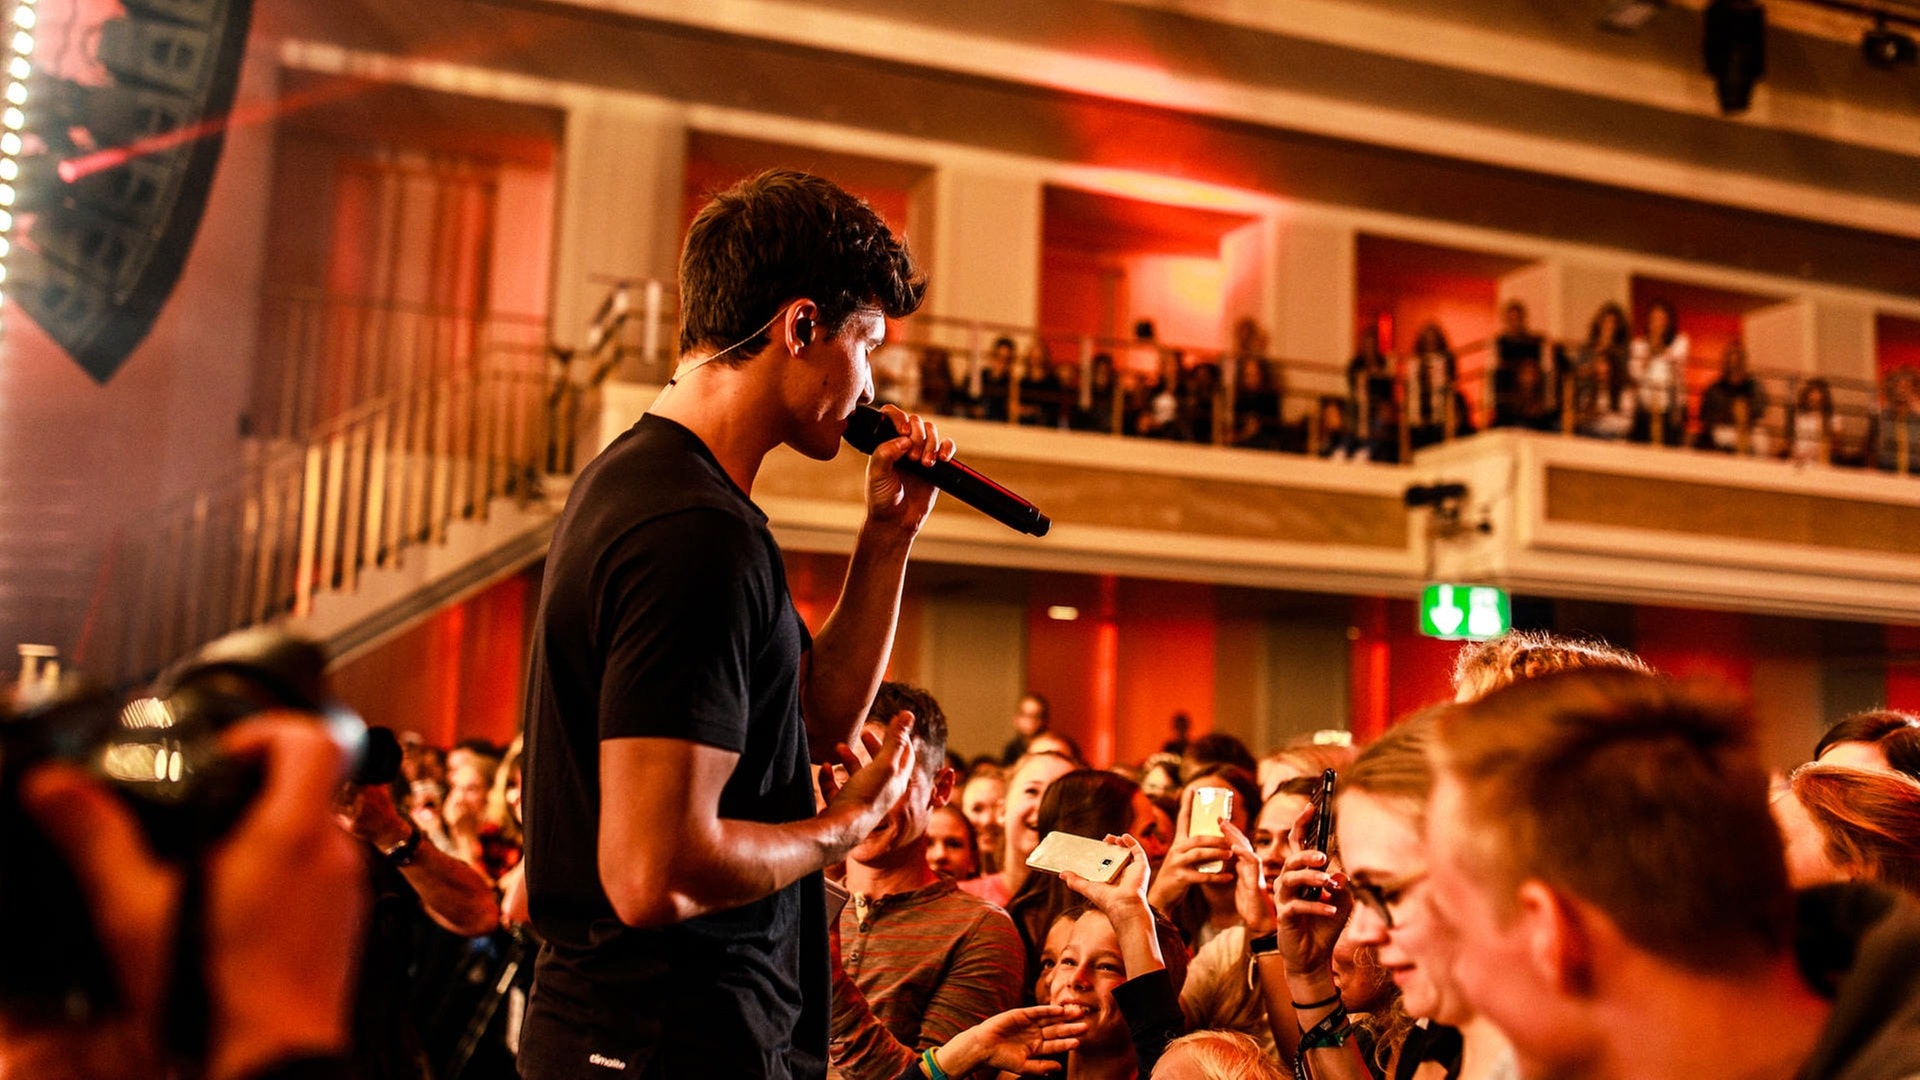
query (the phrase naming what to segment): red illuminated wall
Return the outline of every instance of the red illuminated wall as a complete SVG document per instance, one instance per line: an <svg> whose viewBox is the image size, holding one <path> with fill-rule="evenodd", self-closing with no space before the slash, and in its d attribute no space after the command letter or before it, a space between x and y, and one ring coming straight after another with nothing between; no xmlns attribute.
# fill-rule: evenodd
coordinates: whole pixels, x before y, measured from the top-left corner
<svg viewBox="0 0 1920 1080"><path fill-rule="evenodd" d="M1120 583L1117 693L1113 753L1113 761L1136 761L1158 749L1170 735L1170 717L1179 710L1192 716L1196 735L1212 728L1215 672L1215 614L1212 587L1190 583L1125 580Z"/></svg>
<svg viewBox="0 0 1920 1080"><path fill-rule="evenodd" d="M334 669L329 675L334 695L361 712L369 723L422 734L429 742L447 747L461 738L480 737L504 746L520 728L529 626L540 583L538 567L505 579L459 603L443 609L397 637Z"/></svg>
<svg viewBox="0 0 1920 1080"><path fill-rule="evenodd" d="M1887 630L1887 648L1897 659L1888 667L1886 697L1886 705L1890 708L1920 712L1920 626L1889 626Z"/></svg>
<svg viewBox="0 0 1920 1080"><path fill-rule="evenodd" d="M1130 333L1123 310L1111 313L1116 325L1104 326L1104 277L1121 283L1126 272L1120 259L1048 244L1042 252L1040 303L1041 327L1078 333L1115 334ZM1119 292L1125 287L1122 283L1115 291Z"/></svg>
<svg viewBox="0 0 1920 1080"><path fill-rule="evenodd" d="M1225 289L1225 268L1219 259L1140 253L1095 252L1049 244L1042 255L1041 322L1046 329L1128 338L1137 320L1152 319L1159 340L1169 345L1212 351L1224 347L1222 317ZM1106 324L1107 311L1103 293L1110 287L1114 293L1111 327Z"/></svg>
<svg viewBox="0 0 1920 1080"><path fill-rule="evenodd" d="M1095 765L1137 761L1156 751L1171 735L1171 715L1182 710L1192 716L1195 734L1212 729L1214 709L1216 620L1213 591L1210 586L1188 583L1067 577L1049 583L1046 597L1035 596L1028 613L1027 685L1049 696L1055 728L1075 738ZM1048 617L1047 606L1062 603L1079 608L1080 618L1065 622Z"/></svg>
<svg viewBox="0 0 1920 1080"><path fill-rule="evenodd" d="M1878 370L1884 373L1899 368L1920 369L1920 320L1906 319L1889 316L1879 316L1876 320Z"/></svg>
<svg viewBox="0 0 1920 1080"><path fill-rule="evenodd" d="M1079 742L1086 753L1098 755L1097 747L1111 746L1118 685L1118 581L1111 576L1093 577L1062 575L1050 581L1042 596L1038 589L1030 601L1026 620L1027 638L1026 686L1048 697L1053 727ZM1070 621L1052 619L1046 612L1052 604L1076 607L1080 617Z"/></svg>
<svg viewBox="0 0 1920 1080"><path fill-rule="evenodd" d="M1411 600L1356 596L1353 602L1353 626L1358 632L1350 648L1349 698L1350 708L1349 726L1359 744L1372 740L1392 725L1423 708L1452 699L1451 670L1460 645L1420 635L1415 605Z"/></svg>
<svg viewBox="0 0 1920 1080"><path fill-rule="evenodd" d="M1360 281L1356 294L1357 315L1355 337L1384 313L1391 317L1395 339L1381 342L1384 350L1404 352L1410 350L1420 328L1430 321L1438 322L1456 353L1497 333L1497 282L1492 279L1435 276L1422 278L1417 289L1406 282L1371 283Z"/></svg>
<svg viewBox="0 0 1920 1080"><path fill-rule="evenodd" d="M1430 322L1438 323L1459 361L1463 392L1475 410L1482 408L1479 383L1489 360L1482 344L1498 333L1498 278L1488 274L1444 271L1429 266L1411 269L1396 264L1391 258L1361 261L1356 282L1354 344L1367 327L1382 327L1391 331L1382 334L1381 347L1390 354L1408 355L1421 328Z"/></svg>
<svg viewBox="0 0 1920 1080"><path fill-rule="evenodd" d="M1754 655L1749 619L1741 613L1656 607L1638 607L1635 612L1635 651L1661 674L1677 678L1706 678L1720 681L1744 695L1752 693Z"/></svg>

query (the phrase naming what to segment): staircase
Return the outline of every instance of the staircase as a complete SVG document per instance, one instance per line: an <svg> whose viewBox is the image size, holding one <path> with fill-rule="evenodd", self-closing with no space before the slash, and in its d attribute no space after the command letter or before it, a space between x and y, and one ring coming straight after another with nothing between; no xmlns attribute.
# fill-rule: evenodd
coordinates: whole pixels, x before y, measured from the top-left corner
<svg viewBox="0 0 1920 1080"><path fill-rule="evenodd" d="M432 611L541 558L572 467L571 418L582 397L569 363L548 346L545 322L522 317L428 311L306 294L269 296L262 366L279 373L275 407L265 410L277 431L249 439L242 466L225 481L121 527L111 542L75 656L81 670L122 685L142 682L202 644L236 629L272 623L324 642L336 660L372 646ZM315 423L307 414L332 411Z"/></svg>

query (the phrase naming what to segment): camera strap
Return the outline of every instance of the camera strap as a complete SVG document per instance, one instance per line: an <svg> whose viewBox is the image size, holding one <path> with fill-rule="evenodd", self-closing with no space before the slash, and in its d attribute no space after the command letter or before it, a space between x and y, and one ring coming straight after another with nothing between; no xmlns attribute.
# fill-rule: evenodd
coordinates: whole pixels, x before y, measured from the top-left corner
<svg viewBox="0 0 1920 1080"><path fill-rule="evenodd" d="M177 1061L199 1065L206 1063L210 1040L210 998L205 967L206 946L204 869L197 858L184 861L181 895L174 930L164 1009L162 1036L165 1051Z"/></svg>

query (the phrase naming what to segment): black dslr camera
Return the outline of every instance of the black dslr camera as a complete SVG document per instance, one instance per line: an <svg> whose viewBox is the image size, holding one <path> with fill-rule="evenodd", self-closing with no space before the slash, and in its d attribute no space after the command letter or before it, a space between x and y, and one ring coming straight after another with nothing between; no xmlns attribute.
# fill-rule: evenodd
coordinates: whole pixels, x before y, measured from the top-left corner
<svg viewBox="0 0 1920 1080"><path fill-rule="evenodd" d="M130 701L70 680L46 700L10 707L0 717L0 925L9 928L5 959L0 959L0 1012L33 1021L85 1023L121 1004L113 973L93 932L89 909L72 873L20 804L20 783L30 769L54 760L84 768L111 786L134 811L155 854L189 866L237 822L261 787L257 767L221 753L219 734L248 715L270 709L288 709L315 715L348 755L351 784L391 783L400 768L400 748L390 729L369 727L355 713L325 696L325 653L319 646L278 631L253 629L220 639L162 676L147 695ZM175 957L176 966L198 958Z"/></svg>

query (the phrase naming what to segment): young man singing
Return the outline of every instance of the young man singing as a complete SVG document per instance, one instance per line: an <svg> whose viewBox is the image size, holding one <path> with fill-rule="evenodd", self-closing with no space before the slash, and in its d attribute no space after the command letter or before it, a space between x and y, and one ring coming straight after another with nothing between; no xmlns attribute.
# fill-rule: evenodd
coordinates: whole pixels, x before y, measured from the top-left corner
<svg viewBox="0 0 1920 1080"><path fill-rule="evenodd" d="M903 435L876 448L867 471L866 509L839 602L814 638L793 609L778 548L751 491L764 458L782 444L821 462L835 457L850 413L873 396L867 356L881 344L887 320L912 314L925 288L907 251L872 210L825 179L775 170L717 195L691 223L682 258L679 371L650 411L581 472L555 531L536 625L527 720L527 883L532 921L544 940L519 1064L527 1080L584 1077L821 1077L825 1068L829 999L822 867L840 860L897 804L915 770L906 714L894 718L871 755L815 814L810 768L857 738L890 652L908 552L935 499L932 486L893 468L903 458L929 463L954 452L927 421L888 409Z"/></svg>

